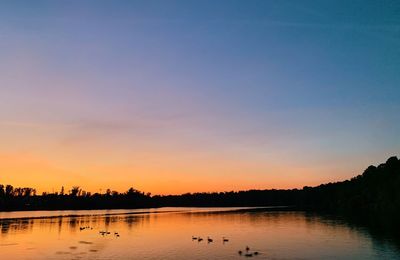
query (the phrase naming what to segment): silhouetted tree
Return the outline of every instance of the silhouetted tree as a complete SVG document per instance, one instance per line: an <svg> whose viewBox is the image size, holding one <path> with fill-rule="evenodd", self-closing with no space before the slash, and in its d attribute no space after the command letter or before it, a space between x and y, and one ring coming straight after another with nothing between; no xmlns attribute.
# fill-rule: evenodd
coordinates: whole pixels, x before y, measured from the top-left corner
<svg viewBox="0 0 400 260"><path fill-rule="evenodd" d="M80 187L78 186L73 186L70 192L70 195L74 197L75 197L76 195L77 197L80 192Z"/></svg>
<svg viewBox="0 0 400 260"><path fill-rule="evenodd" d="M5 195L4 185L0 184L0 197L4 197Z"/></svg>
<svg viewBox="0 0 400 260"><path fill-rule="evenodd" d="M13 191L14 189L12 185L6 185L5 191L5 195L8 197L12 196L13 195Z"/></svg>

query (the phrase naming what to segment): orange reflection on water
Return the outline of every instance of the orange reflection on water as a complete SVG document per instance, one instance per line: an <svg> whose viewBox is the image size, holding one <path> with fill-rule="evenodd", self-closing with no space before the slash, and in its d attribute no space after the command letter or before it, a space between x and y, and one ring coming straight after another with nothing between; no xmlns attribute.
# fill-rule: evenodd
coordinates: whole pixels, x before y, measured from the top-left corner
<svg viewBox="0 0 400 260"><path fill-rule="evenodd" d="M396 251L388 247L377 246L369 235L362 230L351 228L343 222L301 212L258 212L238 211L218 212L205 209L200 210L171 208L164 212L131 214L135 211L122 211L108 215L101 214L97 215L72 216L26 219L4 219L0 221L1 233L0 245L3 259L222 259L239 258L238 250L244 251L246 246L250 246L250 252L259 251L258 259L289 259L294 258L317 259L325 258L372 259L380 254L385 257L396 256ZM202 236L203 241L192 240L192 236ZM223 243L222 236L229 238L229 242ZM206 242L208 236L215 240L211 243ZM107 231L111 233L102 235L99 231Z"/></svg>

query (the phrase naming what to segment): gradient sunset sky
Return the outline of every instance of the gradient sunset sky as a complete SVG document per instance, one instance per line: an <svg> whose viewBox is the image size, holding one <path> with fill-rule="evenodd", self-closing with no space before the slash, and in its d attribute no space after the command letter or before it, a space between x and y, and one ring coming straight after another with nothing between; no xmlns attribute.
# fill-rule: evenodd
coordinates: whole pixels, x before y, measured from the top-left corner
<svg viewBox="0 0 400 260"><path fill-rule="evenodd" d="M93 192L109 188L123 192L131 186L155 194L273 188L295 188L346 179L361 173L369 165L384 162L390 155L400 155L400 1L202 1L100 1L91 1L1 1L0 6L0 183L33 187L41 191L58 191L63 184L67 190L74 184Z"/></svg>

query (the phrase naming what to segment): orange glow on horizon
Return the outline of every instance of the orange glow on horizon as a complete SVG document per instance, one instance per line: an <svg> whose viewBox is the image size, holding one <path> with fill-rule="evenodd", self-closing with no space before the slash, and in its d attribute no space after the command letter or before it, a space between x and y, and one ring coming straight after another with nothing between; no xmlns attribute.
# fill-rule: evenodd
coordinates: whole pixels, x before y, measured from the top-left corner
<svg viewBox="0 0 400 260"><path fill-rule="evenodd" d="M148 162L126 164L122 165L111 165L95 163L80 163L76 165L57 166L47 160L27 154L0 154L0 170L1 174L0 184L10 184L16 187L32 187L37 189L38 193L45 192L55 192L60 191L63 185L66 192L73 186L79 186L84 190L92 192L104 192L107 188L121 192L127 191L130 186L145 192L150 192L154 195L179 194L190 192L211 192L234 191L254 189L282 189L301 188L306 185L317 185L323 182L338 181L330 176L323 178L318 174L318 169L312 168L301 168L282 165L272 165L236 161L230 163L220 159L209 160L207 164L203 161L182 163L184 162L158 158L159 164L152 164Z"/></svg>

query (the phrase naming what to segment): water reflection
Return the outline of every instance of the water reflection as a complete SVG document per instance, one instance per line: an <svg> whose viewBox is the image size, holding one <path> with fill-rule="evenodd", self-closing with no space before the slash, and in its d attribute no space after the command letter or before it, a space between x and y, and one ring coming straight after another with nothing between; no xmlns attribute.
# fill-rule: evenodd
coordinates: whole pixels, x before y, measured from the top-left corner
<svg viewBox="0 0 400 260"><path fill-rule="evenodd" d="M128 211L121 211L116 214L104 214L39 218L7 219L0 220L1 235L0 244L3 259L218 259L243 258L246 252L245 247L249 246L254 259L291 259L295 258L310 259L394 259L400 256L397 240L388 236L375 237L366 227L338 217L300 212L231 211L221 212L203 210L199 212L186 209L175 209L172 211L132 214ZM203 242L191 237L203 237ZM207 243L207 236L214 241ZM239 255L239 250L244 252ZM258 255L253 254L257 251Z"/></svg>
<svg viewBox="0 0 400 260"><path fill-rule="evenodd" d="M33 225L34 221L33 219L29 220L30 219L13 219L15 220L10 220L0 221L1 234L4 235L5 235L11 232L12 233L31 230Z"/></svg>

